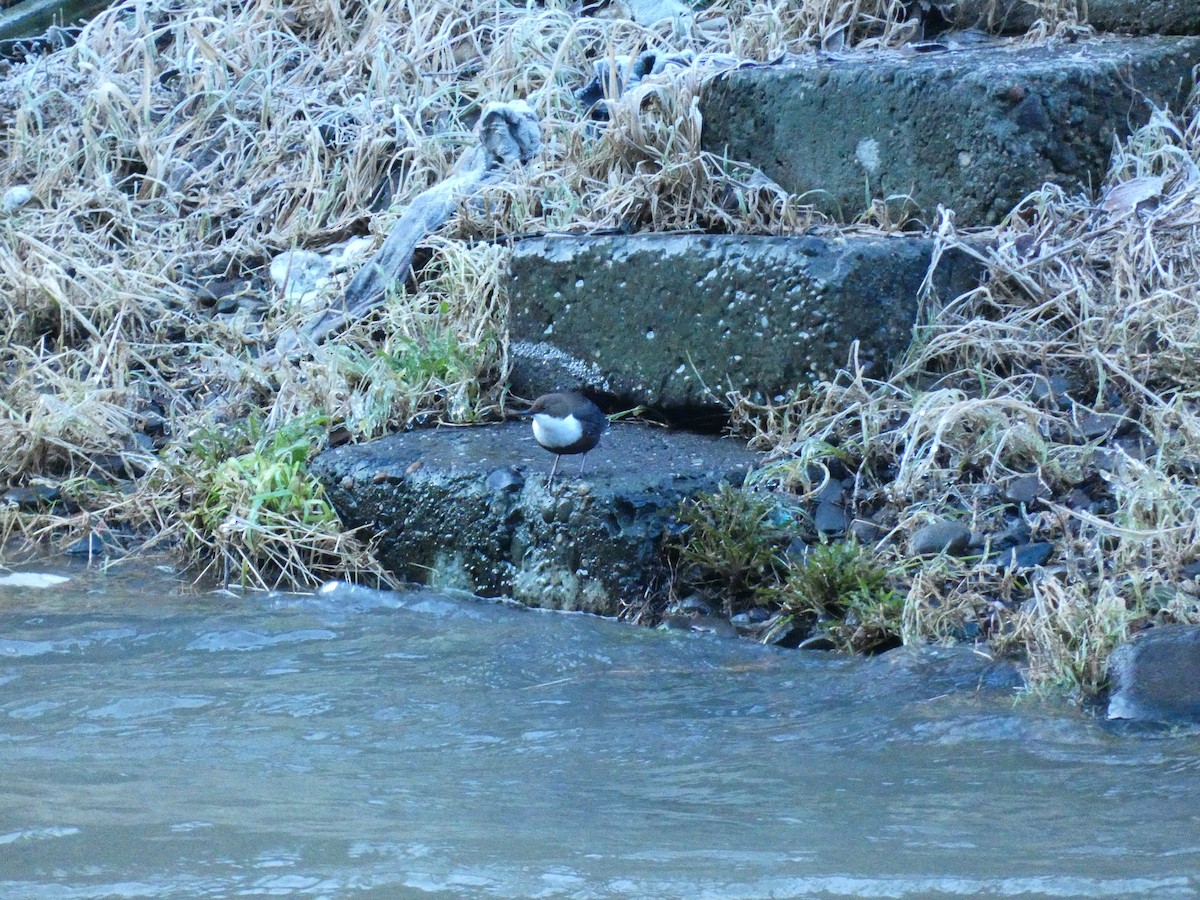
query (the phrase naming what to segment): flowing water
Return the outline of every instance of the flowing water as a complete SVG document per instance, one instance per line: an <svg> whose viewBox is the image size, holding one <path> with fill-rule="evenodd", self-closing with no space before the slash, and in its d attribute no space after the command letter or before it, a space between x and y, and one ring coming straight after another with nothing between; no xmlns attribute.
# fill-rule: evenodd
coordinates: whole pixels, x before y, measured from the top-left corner
<svg viewBox="0 0 1200 900"><path fill-rule="evenodd" d="M119 576L80 573L54 589L0 588L0 898L183 897L667 897L1194 896L1200 893L1200 741L1194 733L1120 734L1066 706L1015 700L1011 680L967 653L892 653L871 661L772 649L708 636L646 630L591 617L532 612L418 592L389 594L345 588L315 596L240 596L191 591L166 574L147 571Z"/></svg>

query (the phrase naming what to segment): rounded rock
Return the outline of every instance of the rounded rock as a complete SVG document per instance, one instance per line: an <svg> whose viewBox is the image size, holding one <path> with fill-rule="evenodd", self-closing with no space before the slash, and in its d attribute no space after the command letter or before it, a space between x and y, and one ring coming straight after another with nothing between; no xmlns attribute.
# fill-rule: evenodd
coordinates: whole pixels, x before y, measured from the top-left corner
<svg viewBox="0 0 1200 900"><path fill-rule="evenodd" d="M963 555L969 545L971 537L970 529L958 522L947 520L939 520L924 526L913 533L909 541L909 549L913 556L926 556L944 553L957 556Z"/></svg>

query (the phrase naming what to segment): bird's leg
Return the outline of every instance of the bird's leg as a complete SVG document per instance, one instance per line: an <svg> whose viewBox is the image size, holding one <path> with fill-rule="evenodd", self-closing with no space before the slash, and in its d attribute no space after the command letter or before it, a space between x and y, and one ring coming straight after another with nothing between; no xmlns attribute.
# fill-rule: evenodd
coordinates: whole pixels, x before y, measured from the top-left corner
<svg viewBox="0 0 1200 900"><path fill-rule="evenodd" d="M552 469L547 481L547 489L549 490L552 486L555 475L561 456L560 454L556 454Z"/></svg>
<svg viewBox="0 0 1200 900"><path fill-rule="evenodd" d="M579 477L583 477L586 460L588 454L585 452L581 457L581 462L579 470Z"/></svg>

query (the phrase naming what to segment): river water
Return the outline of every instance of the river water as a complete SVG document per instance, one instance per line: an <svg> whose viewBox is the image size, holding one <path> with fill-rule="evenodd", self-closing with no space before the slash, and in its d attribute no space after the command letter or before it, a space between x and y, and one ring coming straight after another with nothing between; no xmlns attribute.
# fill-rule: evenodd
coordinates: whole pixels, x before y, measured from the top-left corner
<svg viewBox="0 0 1200 900"><path fill-rule="evenodd" d="M967 651L895 652L870 661L775 649L702 635L642 629L592 617L534 612L420 592L389 594L342 587L316 596L234 595L193 590L168 573L147 569L108 576L80 571L54 589L0 587L0 898L187 897L622 897L645 898L1026 896L1031 897L1184 897L1200 895L1200 740L1195 733L1119 733L1065 705L1014 699L1011 677Z"/></svg>

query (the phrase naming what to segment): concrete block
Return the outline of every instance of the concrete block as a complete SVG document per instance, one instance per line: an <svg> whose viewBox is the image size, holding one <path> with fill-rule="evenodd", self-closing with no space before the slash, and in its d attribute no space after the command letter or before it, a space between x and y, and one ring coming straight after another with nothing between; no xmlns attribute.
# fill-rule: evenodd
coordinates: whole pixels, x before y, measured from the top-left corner
<svg viewBox="0 0 1200 900"><path fill-rule="evenodd" d="M908 348L917 314L919 289L930 265L933 241L915 237L764 237L697 235L542 237L518 242L512 258L510 327L514 392L526 397L583 385L635 403L670 409L716 408L732 388L762 402L832 375L847 364L854 340L859 342L858 361L871 376L884 377L893 360ZM941 298L954 297L977 286L983 267L963 253L944 254L933 281Z"/></svg>
<svg viewBox="0 0 1200 900"><path fill-rule="evenodd" d="M959 226L996 224L1025 196L1050 181L1072 192L1096 190L1106 173L1114 140L1147 121L1153 104L1180 109L1195 82L1193 68L1200 64L1200 37L1103 39L1048 47L991 46L928 54L863 52L805 59L793 64L734 70L710 82L702 95L704 149L752 164L790 191L805 195L818 207L846 222L865 211L869 198L909 197L912 211L929 217L939 203L955 210Z"/></svg>

